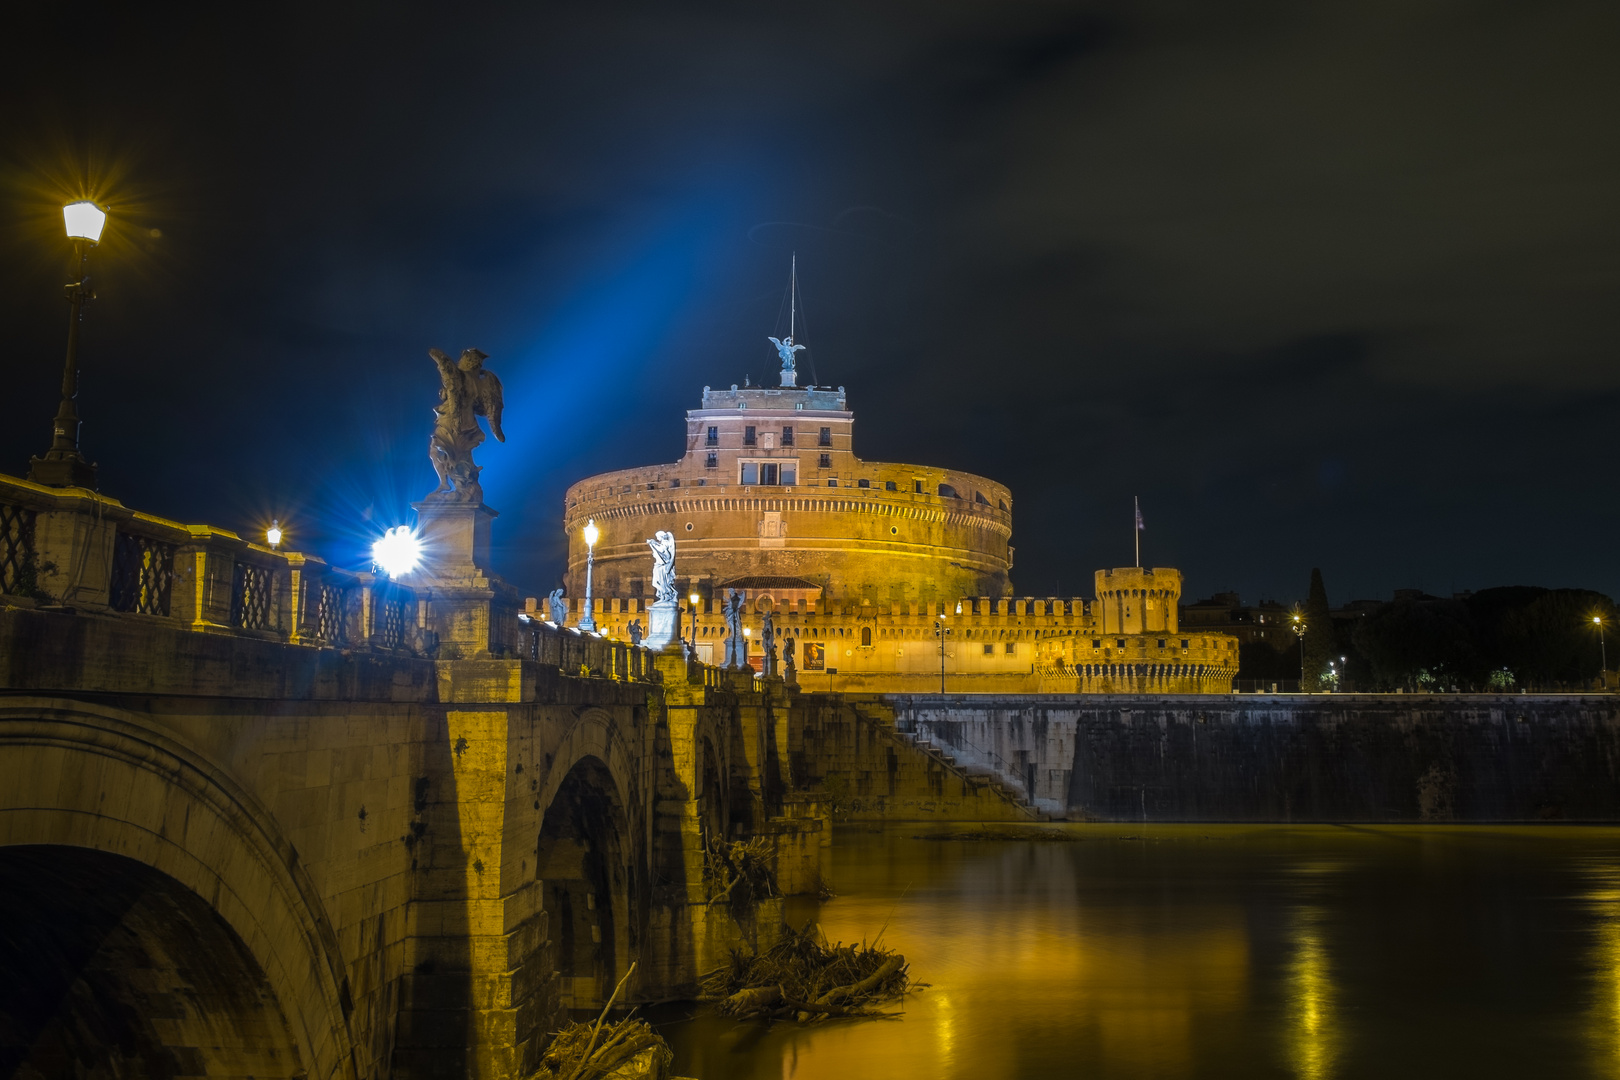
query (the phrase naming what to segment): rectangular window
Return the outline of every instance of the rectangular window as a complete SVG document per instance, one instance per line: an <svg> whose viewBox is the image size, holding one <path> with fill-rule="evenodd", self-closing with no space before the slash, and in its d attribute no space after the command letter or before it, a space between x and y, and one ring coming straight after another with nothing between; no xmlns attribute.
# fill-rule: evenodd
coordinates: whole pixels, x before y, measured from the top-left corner
<svg viewBox="0 0 1620 1080"><path fill-rule="evenodd" d="M707 433L706 444L710 446L716 446L718 443L718 430L717 426L708 426Z"/></svg>
<svg viewBox="0 0 1620 1080"><path fill-rule="evenodd" d="M924 485L922 480L913 480L913 493L923 493L924 489Z"/></svg>
<svg viewBox="0 0 1620 1080"><path fill-rule="evenodd" d="M870 480L865 478L857 480L857 488L870 488L871 484Z"/></svg>
<svg viewBox="0 0 1620 1080"><path fill-rule="evenodd" d="M1157 639L1157 647L1162 649L1166 647L1166 639Z"/></svg>
<svg viewBox="0 0 1620 1080"><path fill-rule="evenodd" d="M897 485L895 481L885 481L885 490L891 492L897 491Z"/></svg>
<svg viewBox="0 0 1620 1080"><path fill-rule="evenodd" d="M742 462L740 466L740 483L744 485L757 485L759 468L757 462Z"/></svg>
<svg viewBox="0 0 1620 1080"><path fill-rule="evenodd" d="M792 427L782 427L782 438L781 442L784 447L794 445L794 431Z"/></svg>
<svg viewBox="0 0 1620 1080"><path fill-rule="evenodd" d="M752 446L756 444L756 428L753 426L746 426L744 436L744 445Z"/></svg>
<svg viewBox="0 0 1620 1080"><path fill-rule="evenodd" d="M1181 649L1189 649L1189 639L1181 639Z"/></svg>
<svg viewBox="0 0 1620 1080"><path fill-rule="evenodd" d="M669 486L672 488L678 488L682 486L682 481L679 479L675 479L670 481Z"/></svg>
<svg viewBox="0 0 1620 1080"><path fill-rule="evenodd" d="M1100 639L1093 639L1092 644L1092 649L1097 649L1101 648L1101 643Z"/></svg>
<svg viewBox="0 0 1620 1080"><path fill-rule="evenodd" d="M1116 647L1123 649L1126 643L1124 639L1116 639Z"/></svg>
<svg viewBox="0 0 1620 1080"><path fill-rule="evenodd" d="M838 487L838 482L837 478L829 478L826 485L830 488L834 488Z"/></svg>
<svg viewBox="0 0 1620 1080"><path fill-rule="evenodd" d="M706 456L705 467L709 469L716 469L718 466L718 454L710 451Z"/></svg>
<svg viewBox="0 0 1620 1080"><path fill-rule="evenodd" d="M993 643L985 642L982 650L984 655L992 655L994 652L994 647Z"/></svg>
<svg viewBox="0 0 1620 1080"><path fill-rule="evenodd" d="M781 464L781 484L785 486L792 486L797 483L796 472L796 462L785 462Z"/></svg>
<svg viewBox="0 0 1620 1080"><path fill-rule="evenodd" d="M1005 642L1004 651L1007 655L1016 655L1016 642Z"/></svg>
<svg viewBox="0 0 1620 1080"><path fill-rule="evenodd" d="M779 469L777 463L761 463L759 467L760 480L760 484L775 486L778 482Z"/></svg>
<svg viewBox="0 0 1620 1080"><path fill-rule="evenodd" d="M831 427L820 427L818 444L822 446L832 446Z"/></svg>
<svg viewBox="0 0 1620 1080"><path fill-rule="evenodd" d="M823 469L831 467L830 454L819 454L819 460L818 467Z"/></svg>

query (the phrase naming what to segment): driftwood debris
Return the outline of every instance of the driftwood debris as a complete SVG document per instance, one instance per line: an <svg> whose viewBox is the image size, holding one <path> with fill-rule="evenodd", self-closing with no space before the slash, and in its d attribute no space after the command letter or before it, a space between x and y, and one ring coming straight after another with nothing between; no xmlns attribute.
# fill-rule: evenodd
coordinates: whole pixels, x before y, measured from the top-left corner
<svg viewBox="0 0 1620 1080"><path fill-rule="evenodd" d="M709 839L704 849L704 875L709 887L708 905L727 903L734 909L753 910L760 901L777 895L775 875L771 865L771 848L763 838L756 837L746 841L727 842Z"/></svg>
<svg viewBox="0 0 1620 1080"><path fill-rule="evenodd" d="M666 1041L643 1020L630 1016L616 1022L607 1022L608 1012L635 970L634 962L620 981L595 1024L572 1023L554 1036L531 1080L614 1080L631 1077L658 1080L666 1076L674 1056Z"/></svg>
<svg viewBox="0 0 1620 1080"><path fill-rule="evenodd" d="M909 985L908 967L903 956L875 945L828 945L811 924L800 931L786 927L777 943L760 955L733 951L729 965L707 976L702 986L706 998L716 1002L717 1012L740 1019L794 1019L802 1023L833 1017L893 1018L896 1014L872 1007L900 997Z"/></svg>

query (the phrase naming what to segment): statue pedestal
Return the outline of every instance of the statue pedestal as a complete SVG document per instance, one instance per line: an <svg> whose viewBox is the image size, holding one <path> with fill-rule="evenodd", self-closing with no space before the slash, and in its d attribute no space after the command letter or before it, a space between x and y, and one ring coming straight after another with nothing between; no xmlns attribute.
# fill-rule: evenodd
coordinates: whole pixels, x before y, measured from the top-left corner
<svg viewBox="0 0 1620 1080"><path fill-rule="evenodd" d="M426 604L426 628L438 634L440 659L473 658L501 653L509 645L504 608L511 589L489 575L491 523L498 513L480 502L447 500L431 497L412 504L418 515L417 533L422 545L422 560L417 569L401 578Z"/></svg>
<svg viewBox="0 0 1620 1080"><path fill-rule="evenodd" d="M658 601L648 606L648 630L643 644L655 652L679 649L679 613L677 601Z"/></svg>

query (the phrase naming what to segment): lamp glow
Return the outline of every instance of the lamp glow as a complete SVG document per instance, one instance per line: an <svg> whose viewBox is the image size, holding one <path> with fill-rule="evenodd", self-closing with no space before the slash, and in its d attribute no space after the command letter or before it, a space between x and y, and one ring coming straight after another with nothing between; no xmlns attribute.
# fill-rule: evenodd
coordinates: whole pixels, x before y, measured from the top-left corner
<svg viewBox="0 0 1620 1080"><path fill-rule="evenodd" d="M700 597L698 593L694 592L689 595L689 603L695 607L700 601Z"/></svg>
<svg viewBox="0 0 1620 1080"><path fill-rule="evenodd" d="M282 539L283 533L277 520L273 519L271 525L266 531L266 539L268 544L273 550L277 549Z"/></svg>
<svg viewBox="0 0 1620 1080"><path fill-rule="evenodd" d="M64 206L63 210L67 234L69 238L87 240L93 244L99 242L107 216L105 211L94 203L89 201L80 201Z"/></svg>
<svg viewBox="0 0 1620 1080"><path fill-rule="evenodd" d="M594 519L589 519L583 530L583 536L589 548L594 548L595 543L598 541L600 534L599 528L594 525Z"/></svg>
<svg viewBox="0 0 1620 1080"><path fill-rule="evenodd" d="M391 579L410 572L419 564L421 556L421 541L408 526L401 525L389 529L374 543L372 551L374 562Z"/></svg>

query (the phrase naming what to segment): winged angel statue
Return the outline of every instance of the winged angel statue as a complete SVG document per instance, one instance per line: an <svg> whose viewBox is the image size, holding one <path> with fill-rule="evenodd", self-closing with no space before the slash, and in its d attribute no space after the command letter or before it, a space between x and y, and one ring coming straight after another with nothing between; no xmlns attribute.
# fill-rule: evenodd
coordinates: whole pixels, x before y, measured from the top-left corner
<svg viewBox="0 0 1620 1080"><path fill-rule="evenodd" d="M473 462L472 451L484 442L485 436L477 417L486 417L495 439L505 442L501 422L503 403L501 382L493 373L483 369L482 362L488 355L476 349L466 349L456 361L436 348L428 351L439 371L442 380L441 401L435 408L436 422L430 441L430 459L439 478L439 486L432 494L459 501L482 502L482 491L478 479L481 468Z"/></svg>
<svg viewBox="0 0 1620 1080"><path fill-rule="evenodd" d="M793 337L790 335L784 339L778 339L774 337L767 338L776 348L782 361L782 371L794 371L796 363L796 352L805 349L804 345L794 343Z"/></svg>

